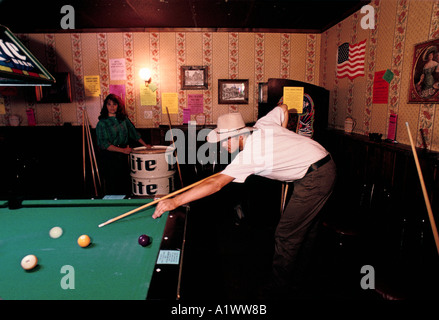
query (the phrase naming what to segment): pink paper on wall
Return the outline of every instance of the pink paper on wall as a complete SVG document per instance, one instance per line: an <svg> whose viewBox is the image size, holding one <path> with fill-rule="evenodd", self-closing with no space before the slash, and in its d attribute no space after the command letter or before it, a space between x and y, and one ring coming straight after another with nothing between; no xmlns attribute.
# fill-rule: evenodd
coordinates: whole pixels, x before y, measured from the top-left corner
<svg viewBox="0 0 439 320"><path fill-rule="evenodd" d="M185 108L184 110L183 108L183 123L185 124L189 122L190 120L191 114L191 110L189 108Z"/></svg>
<svg viewBox="0 0 439 320"><path fill-rule="evenodd" d="M119 96L120 98L121 96L122 101L125 102L125 85L114 85L110 84L109 87L109 93L111 93Z"/></svg>
<svg viewBox="0 0 439 320"><path fill-rule="evenodd" d="M379 71L375 72L374 78L373 89L373 103L381 103L386 104L388 103L389 89L389 84L383 77L386 71L387 70L382 70L384 71Z"/></svg>
<svg viewBox="0 0 439 320"><path fill-rule="evenodd" d="M395 140L396 136L396 130L397 118L397 114L390 114L389 118L389 122L388 129L387 139L394 140Z"/></svg>
<svg viewBox="0 0 439 320"><path fill-rule="evenodd" d="M196 114L203 113L203 94L188 94L188 107L190 111L191 109L191 114Z"/></svg>
<svg viewBox="0 0 439 320"><path fill-rule="evenodd" d="M29 109L26 110L26 112L28 120L28 126L35 126L36 124L36 122L35 117L34 110L29 108Z"/></svg>

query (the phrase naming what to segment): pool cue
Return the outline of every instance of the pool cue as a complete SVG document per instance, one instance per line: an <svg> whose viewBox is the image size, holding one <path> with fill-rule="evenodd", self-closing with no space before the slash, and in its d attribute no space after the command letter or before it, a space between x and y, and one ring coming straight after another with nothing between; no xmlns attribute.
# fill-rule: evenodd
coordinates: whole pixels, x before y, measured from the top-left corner
<svg viewBox="0 0 439 320"><path fill-rule="evenodd" d="M183 259L181 259L179 270L178 278L177 291L177 299L179 300L181 297L181 283L182 275L183 263ZM187 225L187 220L186 218L184 222L183 241L183 245L181 249L181 256L184 256L185 244L186 235ZM186 212L187 214L187 211Z"/></svg>
<svg viewBox="0 0 439 320"><path fill-rule="evenodd" d="M89 128L89 135L90 143L92 151L92 154L95 165L97 178L98 178L99 186L101 187L102 185L100 177L99 169L98 164L95 153L94 146L91 135L90 130ZM87 116L88 120L89 119L88 117L88 113Z"/></svg>
<svg viewBox="0 0 439 320"><path fill-rule="evenodd" d="M283 193L282 200L281 211L281 215L284 211L286 202L287 195L288 193L288 189L289 185L288 182L283 182L283 190L284 188Z"/></svg>
<svg viewBox="0 0 439 320"><path fill-rule="evenodd" d="M85 125L85 129L86 137L85 137L87 145L90 163L92 174L93 183L95 192L95 196L97 196L97 190L95 178L94 168L92 160L90 145L89 140L89 130L88 126L90 125L88 123L87 112L85 108L83 111L83 120Z"/></svg>
<svg viewBox="0 0 439 320"><path fill-rule="evenodd" d="M90 143L93 158L93 162L96 169L96 174L100 189L102 186L98 165L96 158L93 141L92 139L90 129L88 125L87 127L88 131L89 145ZM87 124L90 124L91 126L90 121L88 116L88 112L86 112Z"/></svg>
<svg viewBox="0 0 439 320"><path fill-rule="evenodd" d="M439 255L439 238L431 206L427 192L421 169L417 155L410 131L408 122L406 122L406 125L409 137L412 150L420 181L427 210L431 226L435 241L436 247Z"/></svg>
<svg viewBox="0 0 439 320"><path fill-rule="evenodd" d="M167 199L183 192L187 190L200 184L206 180L215 176L219 175L221 172L212 175L192 184L176 191L164 196L161 198L153 201L142 206L125 213L121 215L111 219L97 226L101 227L116 221L127 216L137 212L155 204L163 200Z"/></svg>
<svg viewBox="0 0 439 320"><path fill-rule="evenodd" d="M285 191L285 186L284 182L281 182L281 191L280 208L280 214L282 214L283 210L284 197Z"/></svg>
<svg viewBox="0 0 439 320"><path fill-rule="evenodd" d="M87 140L87 144L89 157L92 174L93 183L95 192L95 196L97 196L97 190L95 174L94 166L91 151L90 140L91 138L91 136L89 140L90 132L88 119L87 114L87 112L85 108L83 111L83 120L84 124L85 124L87 120L87 124L85 126L86 137L84 138Z"/></svg>
<svg viewBox="0 0 439 320"><path fill-rule="evenodd" d="M180 168L178 160L178 155L175 147L174 138L172 131L172 128L170 115L168 109L167 105L166 108L166 109L168 117L170 131L172 138L172 142L174 149L176 153L175 155L176 157L176 162L178 171L181 184L181 188L182 187L184 186L183 182Z"/></svg>
<svg viewBox="0 0 439 320"><path fill-rule="evenodd" d="M85 159L85 125L84 118L84 114L83 112L82 127L82 141L83 159L83 175L84 185L84 189L86 189L86 176Z"/></svg>

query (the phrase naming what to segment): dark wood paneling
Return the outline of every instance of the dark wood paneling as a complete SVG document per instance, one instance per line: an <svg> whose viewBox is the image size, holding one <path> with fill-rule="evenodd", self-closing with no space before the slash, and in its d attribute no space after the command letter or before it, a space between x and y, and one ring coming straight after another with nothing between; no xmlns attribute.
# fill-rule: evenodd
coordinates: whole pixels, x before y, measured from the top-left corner
<svg viewBox="0 0 439 320"><path fill-rule="evenodd" d="M337 166L338 174L338 179L333 196L326 211L328 221L355 221L360 227L360 232L375 254L379 252L388 260L399 261L403 259L412 263L419 263L423 259L432 259L437 260L437 253L416 167L410 146L383 142L372 142L367 136L356 134L346 134L342 131L330 129L327 133L327 148L332 154ZM438 175L439 153L425 150L416 149L436 222L439 217L439 182Z"/></svg>

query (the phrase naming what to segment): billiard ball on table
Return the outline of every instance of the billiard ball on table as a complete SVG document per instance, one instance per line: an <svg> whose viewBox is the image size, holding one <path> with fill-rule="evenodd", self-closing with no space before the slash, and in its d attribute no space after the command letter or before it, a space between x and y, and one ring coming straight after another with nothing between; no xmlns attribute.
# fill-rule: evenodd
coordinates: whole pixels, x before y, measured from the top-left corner
<svg viewBox="0 0 439 320"><path fill-rule="evenodd" d="M21 265L24 270L28 271L32 269L37 266L38 262L38 258L34 255L31 254L24 257L21 262Z"/></svg>
<svg viewBox="0 0 439 320"><path fill-rule="evenodd" d="M81 235L78 239L77 241L79 246L84 248L90 245L91 241L90 237L87 235Z"/></svg>
<svg viewBox="0 0 439 320"><path fill-rule="evenodd" d="M54 228L50 229L49 234L51 238L56 239L62 236L63 232L62 228L58 227L52 227Z"/></svg>
<svg viewBox="0 0 439 320"><path fill-rule="evenodd" d="M151 242L151 240L149 236L144 234L142 234L138 239L138 243L143 247L144 247L148 246Z"/></svg>

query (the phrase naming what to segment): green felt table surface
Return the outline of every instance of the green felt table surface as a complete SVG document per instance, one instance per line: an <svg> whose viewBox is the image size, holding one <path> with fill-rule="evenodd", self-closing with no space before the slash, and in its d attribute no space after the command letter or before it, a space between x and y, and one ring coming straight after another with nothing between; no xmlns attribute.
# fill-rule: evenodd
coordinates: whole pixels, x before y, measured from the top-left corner
<svg viewBox="0 0 439 320"><path fill-rule="evenodd" d="M152 219L153 206L100 228L99 224L152 201L148 199L124 199L122 200L46 200L24 201L21 209L10 210L5 202L0 202L0 299L146 299L151 278L159 250L168 213L157 219ZM33 253L38 259L38 266L30 271L25 271L20 264L23 257ZM77 238L83 234L89 235L93 241L90 246L83 248L77 244ZM138 244L138 237L142 234L148 234L152 239L152 244L144 248ZM63 228L62 237L53 240L48 233L54 225ZM74 285L74 289L62 287L61 283ZM63 266L67 266L67 271L63 270Z"/></svg>

